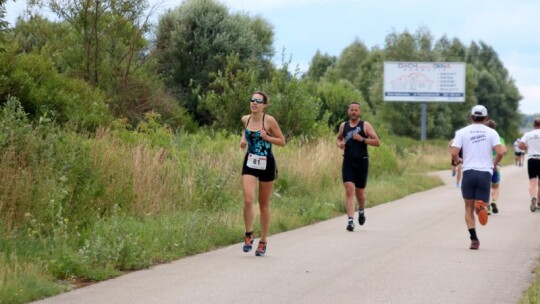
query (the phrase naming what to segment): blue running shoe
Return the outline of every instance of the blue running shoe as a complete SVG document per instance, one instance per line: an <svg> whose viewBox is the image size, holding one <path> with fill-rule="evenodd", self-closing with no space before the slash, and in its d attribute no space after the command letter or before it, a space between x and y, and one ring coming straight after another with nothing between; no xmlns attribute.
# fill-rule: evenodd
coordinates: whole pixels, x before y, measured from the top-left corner
<svg viewBox="0 0 540 304"><path fill-rule="evenodd" d="M246 235L245 238L245 242L243 247L243 251L246 252L248 252L252 250L252 246L254 242L254 238L253 235Z"/></svg>
<svg viewBox="0 0 540 304"><path fill-rule="evenodd" d="M256 251L255 250L255 255L258 256L264 256L266 253L266 244L268 243L260 241L258 245L258 247Z"/></svg>

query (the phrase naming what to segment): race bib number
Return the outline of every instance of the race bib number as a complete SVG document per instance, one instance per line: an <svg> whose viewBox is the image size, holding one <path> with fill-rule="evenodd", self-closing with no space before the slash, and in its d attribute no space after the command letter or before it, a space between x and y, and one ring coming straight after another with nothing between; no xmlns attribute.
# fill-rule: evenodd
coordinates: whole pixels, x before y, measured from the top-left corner
<svg viewBox="0 0 540 304"><path fill-rule="evenodd" d="M261 156L249 153L248 155L247 166L250 168L260 170L265 170L267 165L267 157L265 156Z"/></svg>

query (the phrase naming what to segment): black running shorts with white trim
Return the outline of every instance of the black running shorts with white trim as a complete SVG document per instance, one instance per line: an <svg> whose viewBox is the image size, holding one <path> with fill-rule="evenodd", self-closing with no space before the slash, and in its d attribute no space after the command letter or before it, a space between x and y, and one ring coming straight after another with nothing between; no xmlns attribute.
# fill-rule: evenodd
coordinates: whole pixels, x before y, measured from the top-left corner
<svg viewBox="0 0 540 304"><path fill-rule="evenodd" d="M343 182L352 182L355 184L355 188L359 188L361 189L365 188L367 183L369 162L368 158L362 158L356 159L344 157L343 159L342 172L342 176Z"/></svg>
<svg viewBox="0 0 540 304"><path fill-rule="evenodd" d="M489 202L490 197L491 185L492 174L490 172L473 170L467 170L463 172L462 185L461 189L463 198L468 199L481 200L485 202Z"/></svg>
<svg viewBox="0 0 540 304"><path fill-rule="evenodd" d="M528 171L529 179L537 178L540 177L540 159L536 158L529 158L527 162L528 167Z"/></svg>
<svg viewBox="0 0 540 304"><path fill-rule="evenodd" d="M275 158L272 156L267 156L267 165L265 170L262 170L250 168L247 165L248 154L247 153L244 159L242 171L242 175L250 175L254 176L258 178L260 182L270 182L275 180L277 176L277 170Z"/></svg>

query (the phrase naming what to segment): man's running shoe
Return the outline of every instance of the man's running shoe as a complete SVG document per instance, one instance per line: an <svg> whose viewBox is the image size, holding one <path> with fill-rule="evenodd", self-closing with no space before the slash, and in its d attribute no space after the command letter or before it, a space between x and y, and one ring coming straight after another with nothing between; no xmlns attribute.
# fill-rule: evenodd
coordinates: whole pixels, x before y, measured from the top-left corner
<svg viewBox="0 0 540 304"><path fill-rule="evenodd" d="M264 256L266 253L266 242L259 241L258 247L256 251L255 250L255 255L258 256Z"/></svg>
<svg viewBox="0 0 540 304"><path fill-rule="evenodd" d="M359 213L358 217L358 221L360 225L364 225L366 221L365 212L361 213Z"/></svg>
<svg viewBox="0 0 540 304"><path fill-rule="evenodd" d="M482 200L476 200L475 203L475 211L477 215L479 221L481 225L486 225L488 221L488 217L486 205Z"/></svg>
<svg viewBox="0 0 540 304"><path fill-rule="evenodd" d="M471 240L471 242L470 249L473 250L478 250L480 245L480 241L478 240Z"/></svg>
<svg viewBox="0 0 540 304"><path fill-rule="evenodd" d="M346 230L351 232L354 231L355 227L354 220L351 218L350 218L347 225Z"/></svg>
<svg viewBox="0 0 540 304"><path fill-rule="evenodd" d="M532 197L531 202L530 208L531 212L536 212L537 206L537 198L533 198Z"/></svg>
<svg viewBox="0 0 540 304"><path fill-rule="evenodd" d="M253 235L247 236L246 234L245 238L245 242L243 247L243 251L246 252L248 252L252 250L252 246L254 242L254 237Z"/></svg>
<svg viewBox="0 0 540 304"><path fill-rule="evenodd" d="M492 214L492 209L491 205L488 205L487 208L487 212L488 216Z"/></svg>
<svg viewBox="0 0 540 304"><path fill-rule="evenodd" d="M498 210L496 203L492 202L494 203L491 203L492 212L495 214L498 214L499 211Z"/></svg>

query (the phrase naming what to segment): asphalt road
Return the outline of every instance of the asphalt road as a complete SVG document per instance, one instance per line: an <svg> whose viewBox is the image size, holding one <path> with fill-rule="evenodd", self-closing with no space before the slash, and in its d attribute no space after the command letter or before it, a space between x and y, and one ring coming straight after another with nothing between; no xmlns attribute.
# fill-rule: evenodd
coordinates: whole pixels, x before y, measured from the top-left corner
<svg viewBox="0 0 540 304"><path fill-rule="evenodd" d="M365 226L359 227L353 233L345 231L346 221L345 216L270 237L267 257L255 257L253 252L244 254L240 243L235 245L133 273L44 300L38 303L235 303L431 303L515 303L533 279L532 271L540 254L540 210L535 215L529 211L528 184L525 167L503 167L499 214L490 216L488 224L477 228L481 244L480 251L468 250L470 242L463 218L463 204L460 193L447 171L439 173L447 185L366 210L367 221Z"/></svg>

